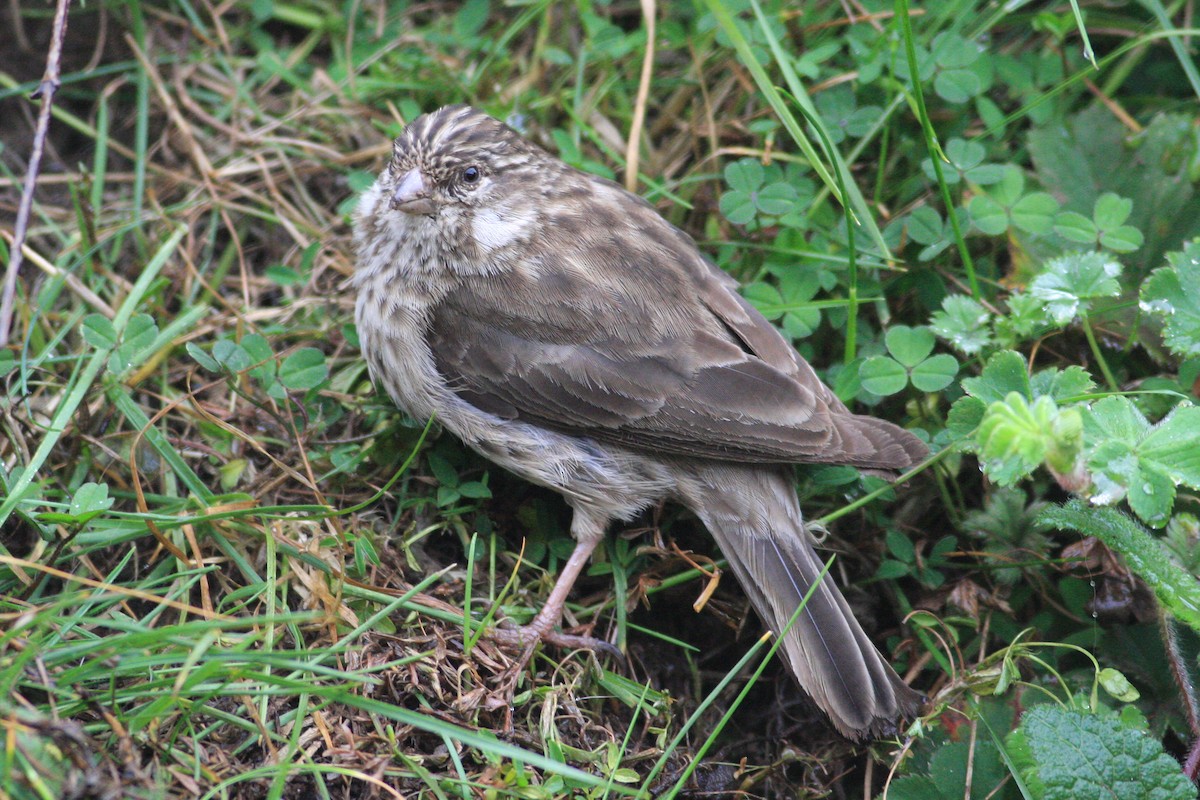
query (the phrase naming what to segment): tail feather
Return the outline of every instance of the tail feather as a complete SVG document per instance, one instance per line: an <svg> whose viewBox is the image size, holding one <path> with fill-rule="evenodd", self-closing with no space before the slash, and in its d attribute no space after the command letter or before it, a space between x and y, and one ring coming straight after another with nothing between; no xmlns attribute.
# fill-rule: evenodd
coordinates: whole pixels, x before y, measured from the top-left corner
<svg viewBox="0 0 1200 800"><path fill-rule="evenodd" d="M820 578L823 566L804 527L793 488L783 472L773 469L715 465L694 470L702 490L684 498L707 526L761 618L777 635L785 628L812 585L820 580L800 615L784 637L780 649L797 680L843 735L855 739L890 734L900 717L909 716L921 705L921 696L904 683L870 641L830 577Z"/></svg>

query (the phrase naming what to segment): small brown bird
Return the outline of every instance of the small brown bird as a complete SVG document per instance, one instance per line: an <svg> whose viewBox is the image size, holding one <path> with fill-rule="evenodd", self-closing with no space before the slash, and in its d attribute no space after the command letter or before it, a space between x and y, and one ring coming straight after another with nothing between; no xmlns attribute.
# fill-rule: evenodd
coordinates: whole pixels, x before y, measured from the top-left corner
<svg viewBox="0 0 1200 800"><path fill-rule="evenodd" d="M764 622L777 632L783 629L822 570L798 504L790 463L814 462L893 471L910 467L928 452L919 438L891 423L850 413L781 335L737 293L735 282L706 259L689 236L664 220L648 203L614 183L573 169L491 117L461 104L415 118L395 141L391 162L361 199L355 218L357 326L372 377L410 416L436 420L479 453L522 477L560 492L574 511L571 530L578 543L540 614L516 635L519 642L570 639L555 633L567 594L612 520L626 520L666 497L694 511L711 532ZM921 702L869 641L832 580L824 579L780 647L797 680L845 736L857 738L888 733Z"/></svg>

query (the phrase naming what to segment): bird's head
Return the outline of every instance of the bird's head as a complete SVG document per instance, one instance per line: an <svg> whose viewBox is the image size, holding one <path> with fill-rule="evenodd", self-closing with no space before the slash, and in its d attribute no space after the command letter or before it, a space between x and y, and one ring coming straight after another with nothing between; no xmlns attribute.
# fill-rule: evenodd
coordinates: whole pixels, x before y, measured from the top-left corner
<svg viewBox="0 0 1200 800"><path fill-rule="evenodd" d="M538 203L549 182L566 167L503 123L470 106L454 104L416 118L395 138L391 160L359 205L359 218L371 227L392 229L399 237L421 240L434 249L455 248L459 254L486 261L489 254L529 239L536 225ZM465 264L469 259L454 259Z"/></svg>

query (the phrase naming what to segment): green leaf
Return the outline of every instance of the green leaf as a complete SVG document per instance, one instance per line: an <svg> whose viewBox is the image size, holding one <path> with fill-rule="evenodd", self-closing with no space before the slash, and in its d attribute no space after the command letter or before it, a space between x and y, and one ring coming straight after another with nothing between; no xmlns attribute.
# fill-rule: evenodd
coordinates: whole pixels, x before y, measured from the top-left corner
<svg viewBox="0 0 1200 800"><path fill-rule="evenodd" d="M895 325L888 329L885 335L885 343L888 350L899 363L910 368L927 358L935 345L935 337L929 329L924 327L914 328L903 325Z"/></svg>
<svg viewBox="0 0 1200 800"><path fill-rule="evenodd" d="M756 191L762 186L765 179L765 172L761 163L754 159L744 158L727 165L724 172L726 182L732 190L748 193L752 193Z"/></svg>
<svg viewBox="0 0 1200 800"><path fill-rule="evenodd" d="M1030 382L1031 397L1048 395L1058 402L1077 400L1082 395L1090 393L1095 387L1095 382L1086 370L1078 366L1072 366L1062 370L1051 368L1041 370L1032 376Z"/></svg>
<svg viewBox="0 0 1200 800"><path fill-rule="evenodd" d="M489 0L467 0L460 8L454 20L454 26L455 36L462 40L477 35L486 22L489 14Z"/></svg>
<svg viewBox="0 0 1200 800"><path fill-rule="evenodd" d="M1143 310L1164 321L1163 343L1175 354L1185 357L1200 355L1200 240L1186 245L1183 251L1167 254L1169 266L1154 270L1141 288L1140 305Z"/></svg>
<svg viewBox="0 0 1200 800"><path fill-rule="evenodd" d="M1140 248L1144 242L1144 237L1139 230L1131 226L1121 226L1109 231L1103 231L1100 236L1100 244L1115 252L1132 252Z"/></svg>
<svg viewBox="0 0 1200 800"><path fill-rule="evenodd" d="M1002 234L1007 230L1009 223L1008 212L1001 204L991 197L985 194L980 194L972 197L967 206L971 220L980 231L986 234L994 236Z"/></svg>
<svg viewBox="0 0 1200 800"><path fill-rule="evenodd" d="M222 369L232 373L238 373L250 367L253 362L249 354L240 344L228 339L222 339L213 344L212 356Z"/></svg>
<svg viewBox="0 0 1200 800"><path fill-rule="evenodd" d="M960 398L952 405L947 417L946 430L954 440L964 440L975 432L981 422L986 411L986 404L977 398L968 396ZM972 450L973 442L960 442L961 446Z"/></svg>
<svg viewBox="0 0 1200 800"><path fill-rule="evenodd" d="M204 369L211 372L220 372L220 367L219 362L206 352L198 345L193 342L189 342L185 344L185 351Z"/></svg>
<svg viewBox="0 0 1200 800"><path fill-rule="evenodd" d="M136 354L153 343L158 334L158 328L154 320L149 314L139 313L132 316L122 335L122 347L128 347L131 354Z"/></svg>
<svg viewBox="0 0 1200 800"><path fill-rule="evenodd" d="M1037 235L1044 235L1053 229L1054 221L1059 209L1059 203L1055 198L1045 192L1036 192L1023 197L1012 206L1011 212L1013 224L1022 231Z"/></svg>
<svg viewBox="0 0 1200 800"><path fill-rule="evenodd" d="M786 183L778 182L766 186L755 194L755 203L761 212L773 216L782 216L792 211L795 207L798 196L795 188Z"/></svg>
<svg viewBox="0 0 1200 800"><path fill-rule="evenodd" d="M463 497L473 499L487 499L492 497L492 493L486 484L476 481L471 481L460 484L457 488L460 493Z"/></svg>
<svg viewBox="0 0 1200 800"><path fill-rule="evenodd" d="M783 307L785 303L781 294L777 288L765 282L755 282L742 287L741 293L767 320L778 320L784 313Z"/></svg>
<svg viewBox="0 0 1200 800"><path fill-rule="evenodd" d="M86 315L82 324L82 335L87 342L98 349L112 348L116 346L118 335L109 318L97 313Z"/></svg>
<svg viewBox="0 0 1200 800"><path fill-rule="evenodd" d="M1056 404L1049 397L1042 397L1030 405L1024 396L1016 392L1010 392L1003 400L994 402L989 405L979 426L977 437L982 465L989 477L1000 485L1009 485L1031 473L1045 460L1053 433L1053 424L1058 412Z"/></svg>
<svg viewBox="0 0 1200 800"><path fill-rule="evenodd" d="M1139 699L1140 693L1119 670L1107 666L1101 670L1098 676L1100 684L1110 696L1124 703L1132 703Z"/></svg>
<svg viewBox="0 0 1200 800"><path fill-rule="evenodd" d="M1089 437L1095 439L1106 439L1119 441L1131 447L1137 445L1151 429L1151 425L1132 402L1128 398L1121 396L1111 396L1099 400L1091 406L1086 417L1086 421Z"/></svg>
<svg viewBox="0 0 1200 800"><path fill-rule="evenodd" d="M979 399L988 404L1004 400L1009 393L1014 392L1032 400L1032 395L1027 367L1024 357L1015 351L1000 351L992 356L985 365L979 378L967 378L962 381L963 388L970 395Z"/></svg>
<svg viewBox="0 0 1200 800"><path fill-rule="evenodd" d="M867 391L880 396L887 396L898 393L908 385L908 372L905 367L890 358L882 356L875 356L865 360L859 369L862 386Z"/></svg>
<svg viewBox="0 0 1200 800"><path fill-rule="evenodd" d="M1058 529L1068 529L1101 539L1107 546L1124 555L1131 569L1139 575L1155 593L1158 598L1178 619L1200 632L1200 582L1174 562L1163 544L1125 514L1109 507L1091 507L1078 500L1072 500L1063 506L1049 508L1040 515L1039 520Z"/></svg>
<svg viewBox="0 0 1200 800"><path fill-rule="evenodd" d="M1085 412L1084 421L1089 441L1097 442L1088 455L1087 464L1093 480L1093 503L1110 505L1127 497L1132 509L1147 524L1158 528L1168 523L1175 498L1175 485L1181 483L1196 489L1200 482L1200 406L1180 406L1153 428L1127 397L1108 397L1096 402Z"/></svg>
<svg viewBox="0 0 1200 800"><path fill-rule="evenodd" d="M1048 261L1042 272L1034 278L1029 287L1030 295L1043 301L1051 318L1059 325L1067 325L1077 314L1086 313L1090 306L1088 300L1101 297L1115 296L1121 291L1117 279L1121 271L1120 265L1099 252L1071 254Z"/></svg>
<svg viewBox="0 0 1200 800"><path fill-rule="evenodd" d="M1140 452L1143 458L1157 463L1175 481L1200 490L1200 407L1182 404L1156 425L1141 443Z"/></svg>
<svg viewBox="0 0 1200 800"><path fill-rule="evenodd" d="M1056 218L1053 229L1059 234L1070 241L1085 244L1093 244L1098 240L1099 232L1091 220L1079 213L1070 211L1061 212Z"/></svg>
<svg viewBox="0 0 1200 800"><path fill-rule="evenodd" d="M1094 205L1093 220L1097 228L1104 230L1110 230L1122 226L1129 217L1134 205L1131 200L1121 197L1111 192L1106 192L1097 199Z"/></svg>
<svg viewBox="0 0 1200 800"><path fill-rule="evenodd" d="M980 93L982 89L982 83L978 75L974 71L959 69L943 71L935 77L934 86L935 92L948 102L959 104L965 103Z"/></svg>
<svg viewBox="0 0 1200 800"><path fill-rule="evenodd" d="M938 241L942 237L944 226L942 219L936 210L928 206L921 206L914 210L907 219L907 229L910 237L919 244L928 245Z"/></svg>
<svg viewBox="0 0 1200 800"><path fill-rule="evenodd" d="M911 374L911 381L914 387L921 391L928 392L934 392L942 390L952 382L957 375L959 368L957 360L949 354L936 354L913 368Z"/></svg>
<svg viewBox="0 0 1200 800"><path fill-rule="evenodd" d="M993 341L988 326L991 315L979 302L965 295L947 295L942 302L942 309L932 315L930 329L938 336L942 338L966 355L973 355L980 352Z"/></svg>
<svg viewBox="0 0 1200 800"><path fill-rule="evenodd" d="M453 465L442 456L435 452L428 452L427 457L427 462L431 471L441 486L455 488L459 486L460 480L457 472Z"/></svg>
<svg viewBox="0 0 1200 800"><path fill-rule="evenodd" d="M756 216L756 209L753 196L749 193L740 191L729 191L722 194L719 204L719 208L723 216L731 222L738 225L745 225L751 222Z"/></svg>
<svg viewBox="0 0 1200 800"><path fill-rule="evenodd" d="M300 273L284 265L273 265L267 267L264 271L264 276L279 286L294 286L304 284L305 278Z"/></svg>
<svg viewBox="0 0 1200 800"><path fill-rule="evenodd" d="M1127 727L1113 717L1087 713L1078 709L1045 704L1027 711L1022 717L1019 733L1026 743L1036 771L1035 783L1044 787L1044 800L1076 800L1080 798L1096 798L1156 800L1195 800L1195 789L1183 774L1177 761L1163 751L1162 745L1143 731Z"/></svg>
<svg viewBox="0 0 1200 800"><path fill-rule="evenodd" d="M302 348L287 356L283 361L279 369L279 380L287 389L304 390L315 388L326 380L329 372L324 353L315 348Z"/></svg>
<svg viewBox="0 0 1200 800"><path fill-rule="evenodd" d="M270 389L274 385L277 366L274 352L268 340L260 334L254 333L249 333L243 336L240 344L246 353L251 365L248 372L264 389Z"/></svg>

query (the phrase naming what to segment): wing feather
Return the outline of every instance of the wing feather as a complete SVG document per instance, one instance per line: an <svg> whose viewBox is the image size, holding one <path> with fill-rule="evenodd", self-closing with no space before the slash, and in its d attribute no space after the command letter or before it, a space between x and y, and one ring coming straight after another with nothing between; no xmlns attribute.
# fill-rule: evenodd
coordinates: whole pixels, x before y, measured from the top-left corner
<svg viewBox="0 0 1200 800"><path fill-rule="evenodd" d="M848 464L877 469L902 469L923 457L927 449L914 435L888 422L851 414L782 336L736 292L734 282L701 256L690 239L661 219L649 206L640 206L626 223L586 227L570 220L547 227L553 240L527 267L468 277L438 305L430 320L429 337L438 368L463 399L488 412L659 455L694 456L748 462L811 462ZM598 199L611 188L597 180Z"/></svg>

